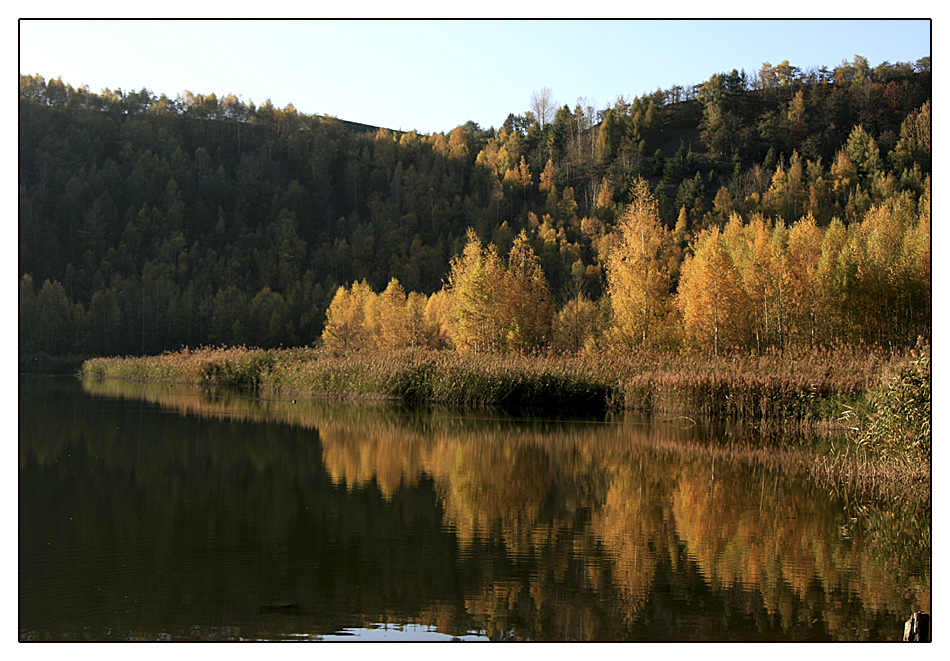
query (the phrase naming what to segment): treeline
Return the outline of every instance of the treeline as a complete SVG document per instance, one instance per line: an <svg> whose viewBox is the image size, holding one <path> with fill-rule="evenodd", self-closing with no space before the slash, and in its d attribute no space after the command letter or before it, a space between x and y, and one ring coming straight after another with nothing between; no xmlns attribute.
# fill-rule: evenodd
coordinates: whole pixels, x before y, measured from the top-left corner
<svg viewBox="0 0 950 661"><path fill-rule="evenodd" d="M929 61L873 67L858 57L831 70L802 71L786 63L754 73L716 74L700 85L662 90L599 110L579 99L573 109L542 100L531 110L509 116L498 130L470 122L431 136L377 129L236 98L187 93L175 99L139 92L79 89L37 76L20 76L19 172L20 352L104 354L147 353L200 344L303 345L320 338L337 291L363 281L370 292L382 292L394 278L418 320L428 315L430 335L408 341L443 346L468 342L450 329L484 325L437 304L442 289L460 291L461 263L469 264L478 249L487 265L527 284L526 273L510 274L512 249L531 257L535 292L548 291L539 309L518 311L508 303L507 321L492 312L490 334L471 345L524 349L555 344L580 349L592 333L563 337L570 314L592 329L611 325L611 265L622 235L620 220L631 202L650 199L657 224L672 235L665 298L678 301L701 236L726 236L732 215L782 234L809 217L822 237L848 234L849 256L861 240L849 237L874 214L890 214L903 232L929 232L931 84ZM900 327L853 330L848 321L862 312L839 310L807 332L790 315L787 300L769 290L754 331L714 327L712 343L786 346L804 333L818 342L845 328L845 337L904 343L921 325L930 298L887 299L887 310L901 310ZM676 320L666 308L649 312L653 329ZM893 289L910 273L906 264L883 280ZM870 303L883 305L872 285L864 283ZM839 285L854 288L863 271Z"/></svg>
<svg viewBox="0 0 950 661"><path fill-rule="evenodd" d="M929 336L931 323L930 198L926 194L917 205L908 193L897 196L869 210L862 219L847 226L837 218L822 229L811 214L790 225L755 214L746 221L734 212L724 227L703 228L688 241L682 221L671 230L662 224L655 199L642 179L635 187L636 198L618 222L606 260L605 294L592 302L581 289L557 311L545 275L524 231L516 238L505 262L494 244L484 245L472 231L462 255L453 259L446 287L428 297L414 291L407 296L396 278L377 296L366 281L339 288L328 310L322 343L334 350L454 347L460 351L608 351L625 353L633 350L691 348L713 352L836 345L842 342L911 347L919 336Z"/></svg>

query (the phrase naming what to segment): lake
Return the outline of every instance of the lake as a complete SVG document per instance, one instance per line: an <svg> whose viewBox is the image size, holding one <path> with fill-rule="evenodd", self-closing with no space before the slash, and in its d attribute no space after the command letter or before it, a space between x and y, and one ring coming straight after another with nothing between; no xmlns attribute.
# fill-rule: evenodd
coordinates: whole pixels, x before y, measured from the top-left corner
<svg viewBox="0 0 950 661"><path fill-rule="evenodd" d="M546 419L497 413L254 397L246 394L181 386L23 376L19 380L19 639L47 641L277 640L802 641L897 641L912 611L931 608L930 510L904 513L833 493L808 476L809 439L790 439L780 447L751 428L686 418L652 419L604 415L581 419Z"/></svg>

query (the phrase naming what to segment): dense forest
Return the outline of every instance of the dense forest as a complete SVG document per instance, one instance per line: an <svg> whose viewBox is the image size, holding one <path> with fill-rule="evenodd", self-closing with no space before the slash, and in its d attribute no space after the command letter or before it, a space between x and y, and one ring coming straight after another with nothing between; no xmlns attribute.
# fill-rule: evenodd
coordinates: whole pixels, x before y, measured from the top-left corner
<svg viewBox="0 0 950 661"><path fill-rule="evenodd" d="M859 342L908 347L930 331L931 59L872 67L859 55L837 67L802 70L786 62L754 72L717 73L701 84L658 91L597 109L583 101L558 107L546 88L533 94L530 110L510 115L497 130L468 122L445 133L398 132L238 99L187 92L174 99L142 91L75 89L58 79L19 75L19 349L22 354L143 354L213 343L270 347L323 343L332 348L421 346L513 351L698 347L709 352Z"/></svg>

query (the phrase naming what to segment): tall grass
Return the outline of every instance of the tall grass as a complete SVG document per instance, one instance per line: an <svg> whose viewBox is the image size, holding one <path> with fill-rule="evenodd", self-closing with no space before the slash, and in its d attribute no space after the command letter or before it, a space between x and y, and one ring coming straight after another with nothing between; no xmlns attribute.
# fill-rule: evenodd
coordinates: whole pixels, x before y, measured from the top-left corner
<svg viewBox="0 0 950 661"><path fill-rule="evenodd" d="M721 357L650 350L622 357L611 354L566 355L462 354L448 351L414 350L341 354L310 348L262 350L239 347L207 347L138 358L98 358L85 361L81 371L86 376L227 386L335 398L382 399L409 402L429 402L463 406L490 406L581 411L627 410L661 414L697 414L753 421L810 421L836 418L845 403L855 405L878 385L885 376L895 374L904 355L879 350L842 347L834 351L808 351L743 354Z"/></svg>
<svg viewBox="0 0 950 661"><path fill-rule="evenodd" d="M753 421L780 420L814 420L835 418L845 402L859 402L893 367L893 363L900 358L885 351L840 347L833 351L822 350L774 351L761 354L747 353L721 357L689 354L649 357L639 365L623 381L623 399L625 408L656 412L690 411L696 414Z"/></svg>

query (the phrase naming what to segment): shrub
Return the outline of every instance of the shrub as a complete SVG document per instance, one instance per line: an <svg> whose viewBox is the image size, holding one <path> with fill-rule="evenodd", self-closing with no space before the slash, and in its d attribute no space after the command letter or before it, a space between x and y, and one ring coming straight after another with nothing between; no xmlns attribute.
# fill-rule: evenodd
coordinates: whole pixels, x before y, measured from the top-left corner
<svg viewBox="0 0 950 661"><path fill-rule="evenodd" d="M929 345L919 340L909 362L902 368L897 376L882 384L870 401L871 412L857 442L880 456L910 462L923 460L929 462L931 455L931 361Z"/></svg>

